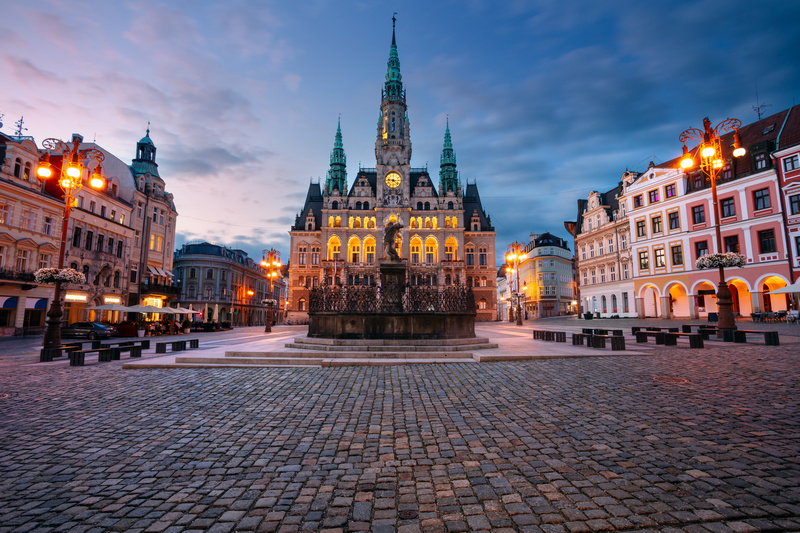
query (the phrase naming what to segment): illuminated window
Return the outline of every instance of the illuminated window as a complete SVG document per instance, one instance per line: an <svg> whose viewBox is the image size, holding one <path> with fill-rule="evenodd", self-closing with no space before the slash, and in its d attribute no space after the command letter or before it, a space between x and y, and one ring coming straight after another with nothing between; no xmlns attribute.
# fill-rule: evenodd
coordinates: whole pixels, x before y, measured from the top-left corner
<svg viewBox="0 0 800 533"><path fill-rule="evenodd" d="M654 259L656 268L662 268L666 266L665 254L665 250L663 248L659 248L654 250Z"/></svg>

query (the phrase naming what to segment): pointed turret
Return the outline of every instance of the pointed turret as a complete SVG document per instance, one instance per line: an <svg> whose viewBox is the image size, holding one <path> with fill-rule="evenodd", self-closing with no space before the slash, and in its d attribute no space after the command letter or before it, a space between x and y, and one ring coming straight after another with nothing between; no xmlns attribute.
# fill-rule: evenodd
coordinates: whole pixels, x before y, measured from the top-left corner
<svg viewBox="0 0 800 533"><path fill-rule="evenodd" d="M144 137L137 143L136 156L133 160L131 167L135 176L148 173L155 177L160 177L158 173L158 166L155 160L156 152L156 148L149 136L149 122L145 137Z"/></svg>
<svg viewBox="0 0 800 533"><path fill-rule="evenodd" d="M405 103L405 94L402 83L402 76L400 72L400 65L396 42L395 29L396 18L393 16L393 27L392 40L387 68L386 79L382 97L383 101L400 101Z"/></svg>
<svg viewBox="0 0 800 533"><path fill-rule="evenodd" d="M330 160L330 168L328 172L325 187L325 196L330 195L334 190L338 190L342 194L346 194L347 190L346 179L346 158L343 147L341 128L341 120L339 119L335 138L334 147L331 153Z"/></svg>
<svg viewBox="0 0 800 533"><path fill-rule="evenodd" d="M459 189L460 185L456 168L456 157L453 149L449 127L449 120L448 118L446 129L442 154L440 160L440 181L439 186L441 195L445 195L446 193L451 191L457 193Z"/></svg>

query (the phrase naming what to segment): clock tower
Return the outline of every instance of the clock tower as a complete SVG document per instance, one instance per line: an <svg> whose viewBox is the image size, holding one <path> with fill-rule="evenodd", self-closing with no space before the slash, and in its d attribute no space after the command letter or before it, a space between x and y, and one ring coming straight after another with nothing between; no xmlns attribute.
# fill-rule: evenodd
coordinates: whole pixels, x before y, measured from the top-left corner
<svg viewBox="0 0 800 533"><path fill-rule="evenodd" d="M310 183L304 204L291 229L291 257L289 263L289 298L287 318L293 321L306 322L314 289L319 287L410 286L448 287L459 285L473 288L478 320L496 320L496 298L495 231L482 205L476 182L462 182L458 168L448 120L445 126L438 181L432 177L427 167L411 167L412 148L406 94L402 78L396 40L396 20L393 16L391 45L384 82L381 88L380 110L376 131L374 167L359 167L349 184L341 124L337 124L334 146L330 159L330 168L324 182Z"/></svg>
<svg viewBox="0 0 800 533"><path fill-rule="evenodd" d="M410 126L407 113L406 94L403 87L396 42L395 29L396 20L393 16L393 33L384 88L383 88L375 149L377 176L376 190L377 194L377 206L380 210L382 225L391 214L399 215L399 209L409 210L411 158ZM408 223L408 217L403 217L399 222L404 224Z"/></svg>

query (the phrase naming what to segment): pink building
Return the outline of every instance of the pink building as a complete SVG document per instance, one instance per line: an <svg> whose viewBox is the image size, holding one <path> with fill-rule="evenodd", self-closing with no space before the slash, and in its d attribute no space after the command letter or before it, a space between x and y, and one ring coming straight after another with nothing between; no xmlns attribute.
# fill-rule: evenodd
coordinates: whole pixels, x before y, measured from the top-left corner
<svg viewBox="0 0 800 533"><path fill-rule="evenodd" d="M754 312L785 311L793 304L788 295L769 295L770 291L789 285L796 276L800 238L800 169L797 162L800 149L800 105L740 128L739 134L748 154L738 159L732 157L732 133L722 136L725 165L717 183L722 243L716 243L714 213L710 183L700 171L692 169L688 174L679 168L677 158L660 165L652 165L627 188L624 200L630 224L637 315L641 317L681 317L698 318L717 311L715 293L719 278L716 269L697 270L694 262L704 254L733 251L747 256L746 267L725 269L725 274L733 296L733 311L742 316Z"/></svg>

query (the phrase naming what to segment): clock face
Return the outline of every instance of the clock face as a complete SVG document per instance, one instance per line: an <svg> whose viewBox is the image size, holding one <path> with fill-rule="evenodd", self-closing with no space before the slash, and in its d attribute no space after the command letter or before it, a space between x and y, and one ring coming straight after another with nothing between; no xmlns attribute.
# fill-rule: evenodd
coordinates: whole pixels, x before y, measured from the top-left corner
<svg viewBox="0 0 800 533"><path fill-rule="evenodd" d="M392 171L387 174L385 178L385 182L388 187L392 188L396 188L402 183L402 178L400 174L396 172Z"/></svg>

